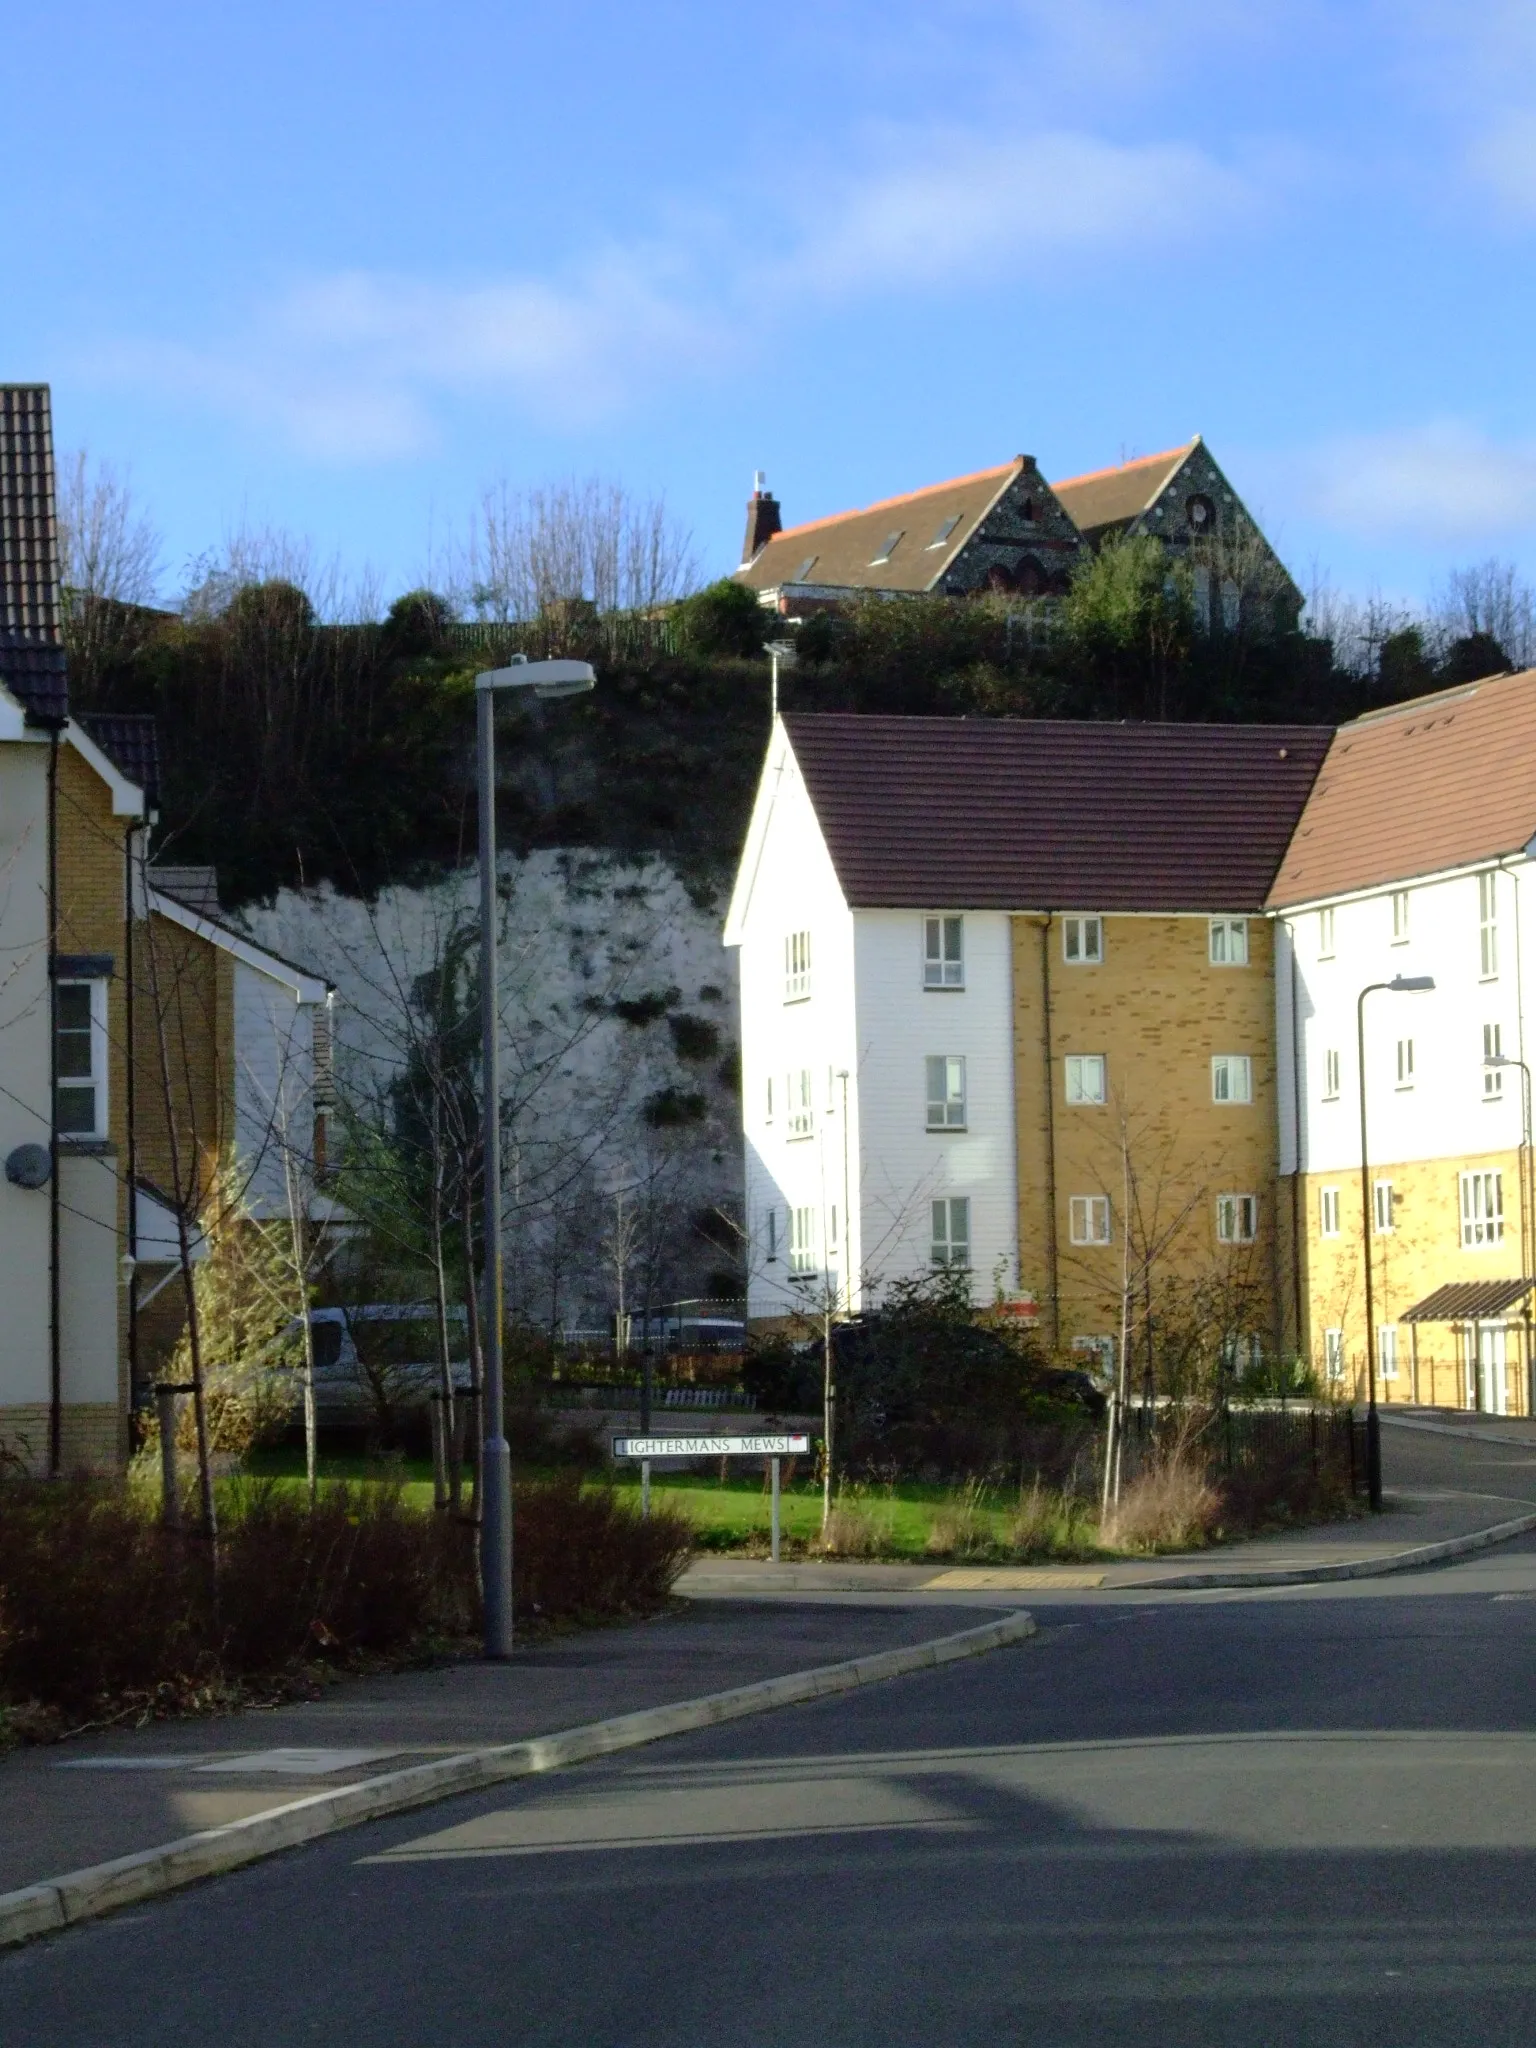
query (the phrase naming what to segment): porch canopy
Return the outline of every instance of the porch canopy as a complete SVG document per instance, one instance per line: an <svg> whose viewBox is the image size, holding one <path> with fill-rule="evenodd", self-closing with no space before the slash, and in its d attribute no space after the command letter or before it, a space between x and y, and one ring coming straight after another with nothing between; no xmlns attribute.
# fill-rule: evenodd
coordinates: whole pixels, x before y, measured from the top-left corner
<svg viewBox="0 0 1536 2048"><path fill-rule="evenodd" d="M1529 1278L1447 1283L1402 1313L1399 1320L1410 1323L1473 1323L1500 1319L1536 1289L1536 1280Z"/></svg>

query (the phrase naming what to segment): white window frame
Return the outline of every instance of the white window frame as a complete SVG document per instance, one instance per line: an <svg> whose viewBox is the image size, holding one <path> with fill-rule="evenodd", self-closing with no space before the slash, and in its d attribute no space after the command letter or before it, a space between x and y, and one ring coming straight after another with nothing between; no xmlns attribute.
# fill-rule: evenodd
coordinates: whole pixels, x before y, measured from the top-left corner
<svg viewBox="0 0 1536 2048"><path fill-rule="evenodd" d="M1225 1244L1252 1244L1257 1238L1258 1196L1250 1193L1223 1193L1216 1197L1216 1222L1218 1242Z"/></svg>
<svg viewBox="0 0 1536 2048"><path fill-rule="evenodd" d="M1413 1037L1407 1037L1396 1040L1396 1072L1395 1089L1399 1092L1409 1092L1415 1087L1415 1058Z"/></svg>
<svg viewBox="0 0 1536 2048"><path fill-rule="evenodd" d="M1324 1058L1324 1083L1322 1100L1326 1102L1337 1101L1340 1095L1341 1059L1338 1049L1325 1049Z"/></svg>
<svg viewBox="0 0 1536 2048"><path fill-rule="evenodd" d="M778 1218L776 1206L770 1204L765 1211L765 1238L766 1242L765 1263L773 1264L778 1262Z"/></svg>
<svg viewBox="0 0 1536 2048"><path fill-rule="evenodd" d="M1483 982L1498 979L1497 870L1488 870L1478 875L1479 939L1479 977Z"/></svg>
<svg viewBox="0 0 1536 2048"><path fill-rule="evenodd" d="M1503 1241L1504 1219L1501 1169L1479 1169L1459 1173L1460 1242L1463 1249L1486 1249Z"/></svg>
<svg viewBox="0 0 1536 2048"><path fill-rule="evenodd" d="M792 1141L808 1139L813 1135L815 1118L813 1084L813 1073L809 1067L791 1071L787 1078L786 1098L787 1110L787 1136Z"/></svg>
<svg viewBox="0 0 1536 2048"><path fill-rule="evenodd" d="M964 1131L967 1127L967 1082L965 1057L958 1055L927 1055L925 1059L926 1101L926 1129L930 1132Z"/></svg>
<svg viewBox="0 0 1536 2048"><path fill-rule="evenodd" d="M1249 965L1248 918L1214 917L1209 920L1208 937L1208 954L1210 964L1225 967L1240 967Z"/></svg>
<svg viewBox="0 0 1536 2048"><path fill-rule="evenodd" d="M765 1088L765 1113L764 1120L766 1124L772 1125L775 1119L774 1086L774 1079L771 1074L766 1077Z"/></svg>
<svg viewBox="0 0 1536 2048"><path fill-rule="evenodd" d="M1504 1069L1486 1065L1488 1057L1502 1057L1502 1035L1501 1022L1483 1024L1483 1051L1485 1063L1482 1070L1483 1082L1483 1100L1488 1101L1500 1101L1503 1097Z"/></svg>
<svg viewBox="0 0 1536 2048"><path fill-rule="evenodd" d="M1338 1239L1341 1234L1341 1190L1335 1186L1319 1188L1319 1236L1324 1239Z"/></svg>
<svg viewBox="0 0 1536 2048"><path fill-rule="evenodd" d="M1380 1324L1377 1329L1377 1359L1378 1377L1385 1382L1398 1378L1398 1326L1394 1324Z"/></svg>
<svg viewBox="0 0 1536 2048"><path fill-rule="evenodd" d="M1390 1235L1395 1233L1395 1194L1394 1185L1390 1180L1378 1179L1373 1183L1372 1198L1373 1235Z"/></svg>
<svg viewBox="0 0 1536 2048"><path fill-rule="evenodd" d="M1336 937L1334 907L1328 906L1318 910L1318 959L1323 960L1334 958Z"/></svg>
<svg viewBox="0 0 1536 2048"><path fill-rule="evenodd" d="M62 1143L91 1143L105 1140L109 1134L110 1107L108 1097L109 1066L108 1007L108 979L103 975L72 975L59 978L55 985L56 1000L67 990L86 989L89 995L89 1076L66 1076L60 1071L57 1086L61 1116L59 1136ZM91 1097L92 1119L89 1128L63 1128L62 1113L65 1096L81 1096L89 1089ZM55 1060L62 1067L58 1059L56 1019Z"/></svg>
<svg viewBox="0 0 1536 2048"><path fill-rule="evenodd" d="M815 1210L813 1205L792 1205L790 1209L789 1254L788 1264L790 1277L796 1280L808 1279L816 1270L815 1227Z"/></svg>
<svg viewBox="0 0 1536 2048"><path fill-rule="evenodd" d="M811 994L811 934L808 928L788 933L784 941L785 977L784 1000L786 1004L807 1001Z"/></svg>
<svg viewBox="0 0 1536 2048"><path fill-rule="evenodd" d="M1410 937L1410 892L1405 889L1391 892L1391 944L1396 945L1407 945Z"/></svg>
<svg viewBox="0 0 1536 2048"><path fill-rule="evenodd" d="M1224 1106L1248 1106L1253 1102L1252 1059L1249 1055L1225 1054L1211 1057L1211 1100Z"/></svg>
<svg viewBox="0 0 1536 2048"><path fill-rule="evenodd" d="M1082 1246L1104 1246L1112 1243L1112 1228L1109 1199L1106 1194L1072 1195L1069 1199L1069 1236L1072 1244Z"/></svg>
<svg viewBox="0 0 1536 2048"><path fill-rule="evenodd" d="M970 1200L969 1196L944 1196L931 1201L931 1262L936 1267L971 1270L971 1231Z"/></svg>
<svg viewBox="0 0 1536 2048"><path fill-rule="evenodd" d="M1096 966L1104 963L1104 942L1103 919L1097 915L1063 916L1062 924L1063 963L1074 966Z"/></svg>
<svg viewBox="0 0 1536 2048"><path fill-rule="evenodd" d="M1341 1328L1327 1328L1324 1332L1325 1374L1329 1382L1341 1381L1345 1375L1343 1332Z"/></svg>
<svg viewBox="0 0 1536 2048"><path fill-rule="evenodd" d="M1104 1054L1066 1055L1064 1062L1065 1099L1069 1106L1101 1106L1107 1101L1107 1058Z"/></svg>
<svg viewBox="0 0 1536 2048"><path fill-rule="evenodd" d="M925 914L922 923L922 983L925 990L940 991L964 990L965 984L964 915L952 913Z"/></svg>

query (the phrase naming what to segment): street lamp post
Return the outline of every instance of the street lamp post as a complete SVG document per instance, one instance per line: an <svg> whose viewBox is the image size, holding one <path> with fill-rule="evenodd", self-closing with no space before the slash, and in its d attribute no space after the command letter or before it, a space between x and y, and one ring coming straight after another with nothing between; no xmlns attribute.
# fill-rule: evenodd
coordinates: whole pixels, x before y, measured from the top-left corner
<svg viewBox="0 0 1536 2048"><path fill-rule="evenodd" d="M529 661L522 657L510 666L476 675L479 875L480 879L484 1220L485 1240L483 1342L484 1369L481 1564L485 1657L502 1661L511 1656L513 1635L512 1566L512 1517L510 1451L504 1432L500 1083L497 982L497 872L496 863L494 693L502 689L530 689L542 700L580 694L593 689L596 677L589 663L571 660Z"/></svg>
<svg viewBox="0 0 1536 2048"><path fill-rule="evenodd" d="M1370 1508L1378 1512L1382 1505L1380 1422L1377 1401L1376 1345L1371 1244L1373 1223L1368 1144L1364 1019L1364 1005L1368 995L1383 990L1396 993L1434 990L1434 977L1397 975L1390 981L1370 984L1361 990L1357 1002L1358 1085L1361 1151L1362 1242L1364 1267L1368 1384L1367 1434L1367 1476Z"/></svg>
<svg viewBox="0 0 1536 2048"><path fill-rule="evenodd" d="M1488 1069L1518 1068L1522 1076L1522 1109L1520 1169L1521 1239L1520 1249L1522 1278L1529 1278L1536 1263L1536 1218L1531 1197L1536 1194L1536 1161L1533 1157L1532 1111L1533 1090L1531 1068L1523 1059L1499 1054L1485 1055L1484 1066ZM1533 1354L1532 1310L1531 1299L1528 1293L1524 1301L1526 1396L1528 1413L1536 1413L1536 1358Z"/></svg>

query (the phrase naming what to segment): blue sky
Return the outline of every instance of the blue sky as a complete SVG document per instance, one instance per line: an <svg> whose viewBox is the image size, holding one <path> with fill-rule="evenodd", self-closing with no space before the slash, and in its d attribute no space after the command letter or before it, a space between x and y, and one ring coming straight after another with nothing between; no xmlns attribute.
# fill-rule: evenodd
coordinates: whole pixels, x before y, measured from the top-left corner
<svg viewBox="0 0 1536 2048"><path fill-rule="evenodd" d="M788 12L678 0L485 5L483 0L117 5L56 3L8 18L0 376L51 381L59 440L126 468L166 535L167 579L242 523L280 525L401 589L464 527L483 488L597 471L669 498L712 572L734 565L752 469L762 466L794 522L1032 452L1057 477L1204 434L1306 587L1317 568L1342 589L1416 597L1454 566L1500 554L1536 577L1536 382L1530 375L1536 194L1536 0L831 0Z"/></svg>

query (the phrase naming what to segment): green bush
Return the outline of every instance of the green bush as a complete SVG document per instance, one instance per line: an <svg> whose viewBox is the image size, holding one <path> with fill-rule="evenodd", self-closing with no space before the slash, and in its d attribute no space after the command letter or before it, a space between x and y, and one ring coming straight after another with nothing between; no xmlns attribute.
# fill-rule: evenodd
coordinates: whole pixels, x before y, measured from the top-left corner
<svg viewBox="0 0 1536 2048"><path fill-rule="evenodd" d="M770 617L752 590L731 578L722 578L678 603L673 614L685 646L697 655L751 657L761 654Z"/></svg>

